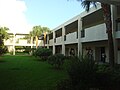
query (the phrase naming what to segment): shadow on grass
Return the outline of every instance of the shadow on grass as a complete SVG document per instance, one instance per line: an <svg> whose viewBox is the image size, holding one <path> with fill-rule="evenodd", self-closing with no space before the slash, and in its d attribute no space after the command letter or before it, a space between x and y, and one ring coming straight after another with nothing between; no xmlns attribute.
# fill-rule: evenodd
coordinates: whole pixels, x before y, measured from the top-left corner
<svg viewBox="0 0 120 90"><path fill-rule="evenodd" d="M49 66L49 69L51 69L55 71L61 71L66 70L62 67L60 68L56 68L52 66Z"/></svg>
<svg viewBox="0 0 120 90"><path fill-rule="evenodd" d="M7 61L1 60L0 59L0 63L5 63Z"/></svg>
<svg viewBox="0 0 120 90"><path fill-rule="evenodd" d="M13 68L10 70L20 70L20 68Z"/></svg>
<svg viewBox="0 0 120 90"><path fill-rule="evenodd" d="M48 61L43 59L42 59L38 57L34 57L35 59L35 61L43 62Z"/></svg>

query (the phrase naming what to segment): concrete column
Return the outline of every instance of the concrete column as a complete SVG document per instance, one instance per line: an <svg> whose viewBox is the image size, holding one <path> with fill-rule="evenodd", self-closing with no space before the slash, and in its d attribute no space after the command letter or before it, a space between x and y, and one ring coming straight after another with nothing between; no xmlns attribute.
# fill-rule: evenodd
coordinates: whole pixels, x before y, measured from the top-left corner
<svg viewBox="0 0 120 90"><path fill-rule="evenodd" d="M15 38L16 38L14 33L13 36L13 55L15 55Z"/></svg>
<svg viewBox="0 0 120 90"><path fill-rule="evenodd" d="M80 17L78 17L78 56L82 55L83 53L81 40L81 36L82 24L82 18Z"/></svg>
<svg viewBox="0 0 120 90"><path fill-rule="evenodd" d="M118 49L116 37L116 21L115 21L117 18L117 10L116 6L112 5L111 6L111 13L112 23L113 37L114 47L114 51L115 63L118 63Z"/></svg>
<svg viewBox="0 0 120 90"><path fill-rule="evenodd" d="M33 37L30 38L31 50L30 54L31 56L33 52L32 47L33 49Z"/></svg>
<svg viewBox="0 0 120 90"><path fill-rule="evenodd" d="M65 48L64 39L65 31L65 27L63 25L62 30L62 54L66 55L65 54Z"/></svg>
<svg viewBox="0 0 120 90"><path fill-rule="evenodd" d="M55 36L55 31L53 31L53 54L55 54L55 42L54 41L56 37Z"/></svg>

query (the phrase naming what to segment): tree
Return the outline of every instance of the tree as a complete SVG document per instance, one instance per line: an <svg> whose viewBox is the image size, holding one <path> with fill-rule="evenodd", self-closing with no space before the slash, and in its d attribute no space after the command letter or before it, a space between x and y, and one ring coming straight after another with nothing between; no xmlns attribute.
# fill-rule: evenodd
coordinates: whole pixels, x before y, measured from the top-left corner
<svg viewBox="0 0 120 90"><path fill-rule="evenodd" d="M1 33L0 34L0 57L3 53L3 48L4 44Z"/></svg>
<svg viewBox="0 0 120 90"><path fill-rule="evenodd" d="M4 41L4 39L8 39L9 37L8 33L6 32L10 29L6 27L0 27L0 54L1 56L4 52L5 54L6 48L4 45L3 39Z"/></svg>
<svg viewBox="0 0 120 90"><path fill-rule="evenodd" d="M9 37L8 33L6 32L10 29L6 27L0 27L0 32L2 35L3 40L4 39L8 39Z"/></svg>
<svg viewBox="0 0 120 90"><path fill-rule="evenodd" d="M109 55L109 62L111 66L112 67L113 67L115 62L114 61L114 46L112 32L112 26L111 13L111 9L110 4L102 3L101 2L101 6L103 11L104 19L106 26L106 32L108 36L108 41ZM96 7L96 2L95 1L83 0L78 0L76 1L81 1L81 3L86 10L87 11L89 11L90 7L91 3L92 4Z"/></svg>
<svg viewBox="0 0 120 90"><path fill-rule="evenodd" d="M44 36L43 40L44 46L45 48L46 38L46 34L51 32L49 28L45 27L41 28L43 29Z"/></svg>
<svg viewBox="0 0 120 90"><path fill-rule="evenodd" d="M30 36L31 36L34 38L32 39L36 41L36 49L38 46L38 36L40 36L41 35L43 31L42 32L42 28L39 24L39 26L35 26L33 27L31 33L30 31Z"/></svg>
<svg viewBox="0 0 120 90"><path fill-rule="evenodd" d="M116 5L120 5L120 0L86 0L89 1L95 1L104 3Z"/></svg>
<svg viewBox="0 0 120 90"><path fill-rule="evenodd" d="M32 39L36 41L36 49L38 46L38 37L42 35L44 32L44 38L43 42L45 43L46 37L46 32L50 32L50 29L46 27L41 27L40 25L38 26L34 26L31 32L30 33L30 38L31 36L35 39Z"/></svg>

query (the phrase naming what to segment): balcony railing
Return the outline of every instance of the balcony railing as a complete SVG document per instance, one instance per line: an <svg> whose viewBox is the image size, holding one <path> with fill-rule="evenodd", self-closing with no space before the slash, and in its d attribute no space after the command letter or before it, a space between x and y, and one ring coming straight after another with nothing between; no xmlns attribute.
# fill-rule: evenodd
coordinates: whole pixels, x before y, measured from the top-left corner
<svg viewBox="0 0 120 90"><path fill-rule="evenodd" d="M62 35L61 37L57 37L56 39L56 43L54 43L58 45L62 44Z"/></svg>
<svg viewBox="0 0 120 90"><path fill-rule="evenodd" d="M22 46L32 46L33 44L28 43L27 40L23 40L15 41L15 44L13 40L7 39L9 40L4 40L4 45L9 45Z"/></svg>
<svg viewBox="0 0 120 90"><path fill-rule="evenodd" d="M78 42L78 38L77 34L78 36L77 32L72 32L74 33L70 33L66 35L66 39L65 42L66 44L71 43L77 43Z"/></svg>
<svg viewBox="0 0 120 90"><path fill-rule="evenodd" d="M104 23L102 24L101 24L88 28L84 29L85 31L84 30L85 36L86 37L81 38L82 42L88 42L93 41L106 40L107 38L106 27Z"/></svg>
<svg viewBox="0 0 120 90"><path fill-rule="evenodd" d="M49 46L52 46L53 44L53 39L50 39L49 42Z"/></svg>

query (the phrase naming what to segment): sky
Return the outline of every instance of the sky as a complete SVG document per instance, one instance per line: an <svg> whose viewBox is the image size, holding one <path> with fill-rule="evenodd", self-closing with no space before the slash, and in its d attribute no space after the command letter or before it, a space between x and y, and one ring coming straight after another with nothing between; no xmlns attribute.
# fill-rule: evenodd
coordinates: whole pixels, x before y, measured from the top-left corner
<svg viewBox="0 0 120 90"><path fill-rule="evenodd" d="M76 1L77 0L0 0L0 27L6 26L7 27L10 29L10 32L17 33L29 33L29 31L31 31L33 26L41 25L43 27L47 27L51 29L51 30L75 16L79 14L83 11L83 8L81 7L81 3Z"/></svg>

